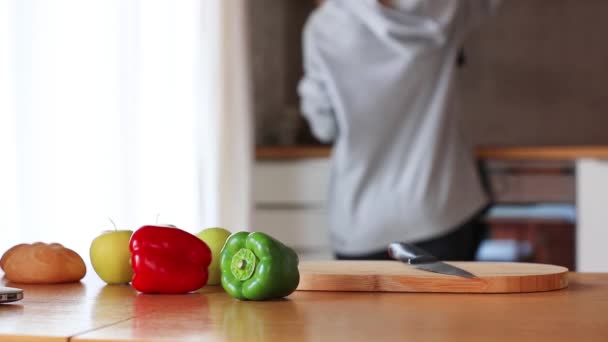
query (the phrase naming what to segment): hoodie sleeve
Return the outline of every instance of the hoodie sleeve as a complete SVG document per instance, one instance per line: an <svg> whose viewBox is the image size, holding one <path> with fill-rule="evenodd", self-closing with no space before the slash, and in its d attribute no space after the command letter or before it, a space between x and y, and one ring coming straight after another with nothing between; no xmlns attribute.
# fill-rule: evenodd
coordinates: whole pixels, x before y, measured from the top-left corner
<svg viewBox="0 0 608 342"><path fill-rule="evenodd" d="M315 136L323 142L330 142L335 140L338 132L336 118L329 94L326 82L325 83L326 75L322 65L321 56L315 45L314 37L311 30L314 29L315 22L311 21L306 26L303 38L303 42L304 78L299 82L298 91L300 98L300 108L304 116L308 121Z"/></svg>

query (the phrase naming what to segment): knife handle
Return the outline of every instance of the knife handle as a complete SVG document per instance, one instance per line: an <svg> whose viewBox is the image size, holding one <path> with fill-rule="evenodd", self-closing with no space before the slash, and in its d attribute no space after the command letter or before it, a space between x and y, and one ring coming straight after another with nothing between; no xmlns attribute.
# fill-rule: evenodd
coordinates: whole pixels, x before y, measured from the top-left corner
<svg viewBox="0 0 608 342"><path fill-rule="evenodd" d="M388 253L391 258L410 264L417 264L428 263L438 261L438 259L426 251L416 246L410 244L399 242L391 243L388 248Z"/></svg>

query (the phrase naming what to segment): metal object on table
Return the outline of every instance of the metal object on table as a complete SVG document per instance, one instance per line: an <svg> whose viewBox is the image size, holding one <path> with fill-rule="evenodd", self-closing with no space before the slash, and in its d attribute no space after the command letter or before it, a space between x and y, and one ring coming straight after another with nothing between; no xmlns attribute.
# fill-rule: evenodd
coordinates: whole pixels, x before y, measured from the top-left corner
<svg viewBox="0 0 608 342"><path fill-rule="evenodd" d="M462 269L443 262L437 259L437 258L426 251L416 246L410 244L399 242L389 244L388 250L389 256L394 259L398 260L411 265L417 268L425 271L461 277L473 279L473 278L477 278L474 274Z"/></svg>
<svg viewBox="0 0 608 342"><path fill-rule="evenodd" d="M0 303L5 303L17 301L23 299L23 291L22 289L7 287L1 287L0 285Z"/></svg>

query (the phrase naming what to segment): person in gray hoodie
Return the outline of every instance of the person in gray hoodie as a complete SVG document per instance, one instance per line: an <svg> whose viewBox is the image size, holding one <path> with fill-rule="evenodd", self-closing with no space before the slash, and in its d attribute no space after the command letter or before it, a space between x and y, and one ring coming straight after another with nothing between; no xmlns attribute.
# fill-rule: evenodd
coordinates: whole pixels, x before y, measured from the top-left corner
<svg viewBox="0 0 608 342"><path fill-rule="evenodd" d="M457 56L464 39L497 5L497 0L326 0L313 12L304 29L303 40L305 74L298 87L302 111L316 137L323 142L333 142L328 206L330 234L334 252L339 259L387 259L387 244L398 241L413 243L444 260L473 260L484 230L480 215L488 205L488 197L482 186L472 151L459 131L456 108L453 104L452 83Z"/></svg>

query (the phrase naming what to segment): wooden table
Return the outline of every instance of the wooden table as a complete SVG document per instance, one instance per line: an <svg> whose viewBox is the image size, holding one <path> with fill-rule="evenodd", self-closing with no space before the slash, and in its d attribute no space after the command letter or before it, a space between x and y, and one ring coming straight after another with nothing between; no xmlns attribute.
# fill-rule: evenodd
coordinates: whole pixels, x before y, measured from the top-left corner
<svg viewBox="0 0 608 342"><path fill-rule="evenodd" d="M219 286L188 295L140 295L129 286L104 286L95 274L89 274L82 283L66 285L42 286L20 286L26 290L25 300L17 303L0 305L0 341L195 341L236 340L259 341L333 341L337 340L360 341L388 340L399 341L576 341L608 341L608 274L571 274L569 289L544 293L489 295L445 294L297 292L285 300L266 302L240 302L227 296Z"/></svg>

